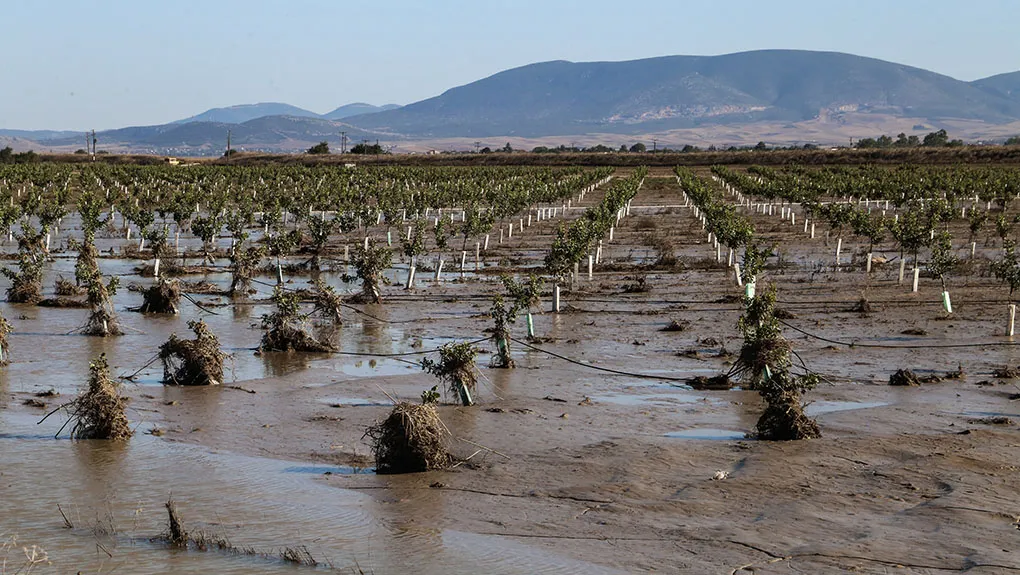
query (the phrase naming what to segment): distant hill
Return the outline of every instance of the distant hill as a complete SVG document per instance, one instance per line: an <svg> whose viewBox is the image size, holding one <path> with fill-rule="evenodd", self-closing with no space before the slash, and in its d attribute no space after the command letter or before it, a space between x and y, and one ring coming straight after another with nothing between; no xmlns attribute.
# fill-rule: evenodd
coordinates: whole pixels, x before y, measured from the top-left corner
<svg viewBox="0 0 1020 575"><path fill-rule="evenodd" d="M543 62L508 70L403 107L359 103L344 105L322 116L287 104L267 103L214 109L172 124L104 131L98 134L100 143L126 150L165 153L218 153L225 148L227 129L235 147L280 152L300 151L321 140L336 142L342 130L352 142L377 139L404 149L466 149L478 141L499 146L512 139L516 148L579 141L619 144L657 137L661 144L753 144L759 141L841 143L856 138L907 132L923 136L925 130L945 128L956 138L991 141L1020 132L1020 71L969 82L909 66L842 53L787 50L766 50L715 56L671 56L619 62ZM42 148L70 150L80 146L80 133L22 132L1 134L38 142Z"/></svg>
<svg viewBox="0 0 1020 575"><path fill-rule="evenodd" d="M194 116L173 122L175 124L180 124L192 122L212 122L238 124L264 116L283 115L299 117L320 117L316 113L284 103L259 103L257 104L238 105L220 108L214 108Z"/></svg>
<svg viewBox="0 0 1020 575"><path fill-rule="evenodd" d="M246 149L272 151L300 151L308 148L309 144L325 140L337 147L340 130L346 131L352 140L379 137L377 133L369 133L344 123L316 118L288 116L265 116L237 124L221 122L194 122L134 127L98 132L99 148L144 151L152 153L195 154L219 153L226 148L227 135L229 130L232 147L236 149ZM77 138L44 139L41 143L50 148L58 148L76 145Z"/></svg>
<svg viewBox="0 0 1020 575"><path fill-rule="evenodd" d="M439 96L393 110L347 118L355 126L419 137L541 136L591 133L644 133L714 124L742 124L766 121L797 122L825 115L859 112L931 119L960 118L1001 124L1020 118L1020 102L976 85L917 68L842 53L783 50L768 50L717 56L671 56L632 61L578 63L555 61L515 68L448 91Z"/></svg>
<svg viewBox="0 0 1020 575"><path fill-rule="evenodd" d="M970 84L990 93L1009 98L1015 101L1020 101L1020 71L1016 72L1006 73L975 81Z"/></svg>
<svg viewBox="0 0 1020 575"><path fill-rule="evenodd" d="M391 104L380 106L376 106L365 103L352 103L337 108L321 116L326 119L337 120L361 114L368 114L401 108L399 105Z"/></svg>

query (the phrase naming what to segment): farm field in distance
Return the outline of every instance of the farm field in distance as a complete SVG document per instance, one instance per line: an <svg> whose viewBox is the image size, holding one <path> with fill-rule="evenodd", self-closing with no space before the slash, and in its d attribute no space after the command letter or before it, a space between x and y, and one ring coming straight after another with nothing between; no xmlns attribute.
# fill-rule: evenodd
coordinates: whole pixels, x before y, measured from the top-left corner
<svg viewBox="0 0 1020 575"><path fill-rule="evenodd" d="M292 573L297 567L353 573L760 573L1017 573L1020 352L1007 332L1020 271L1012 246L1020 233L1020 169L1010 165L930 164L644 167L433 166L131 166L37 163L0 167L0 230L8 296L0 311L12 330L3 342L0 387L0 549L20 558L21 546L41 545L51 561L36 572ZM386 419L397 402L420 404L434 385L452 459L444 470L378 475L369 428ZM76 398L102 353L124 399L132 437L125 440L70 440L67 410L52 411ZM222 377L211 385L175 385L176 363L165 372L159 351L172 334L189 339L200 319L226 355ZM780 394L817 425L821 437L783 442L758 439L765 387L786 377L809 386ZM442 346L467 342L478 348L469 394L421 369ZM775 305L757 325L777 325L779 356L747 349L740 318L775 287ZM170 496L192 538L175 547L163 539ZM163 285L178 314L131 311L157 303Z"/></svg>

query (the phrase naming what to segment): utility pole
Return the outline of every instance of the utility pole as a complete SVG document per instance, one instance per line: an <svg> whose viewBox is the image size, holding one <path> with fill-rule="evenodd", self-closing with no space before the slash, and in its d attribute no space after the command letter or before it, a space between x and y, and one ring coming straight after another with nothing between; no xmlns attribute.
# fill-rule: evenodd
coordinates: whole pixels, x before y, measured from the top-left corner
<svg viewBox="0 0 1020 575"><path fill-rule="evenodd" d="M92 133L92 159L94 162L96 158L97 148L96 150L97 140L95 131L93 128Z"/></svg>
<svg viewBox="0 0 1020 575"><path fill-rule="evenodd" d="M347 140L346 131L342 131L340 132L341 138L341 154L345 154L346 152L346 148Z"/></svg>
<svg viewBox="0 0 1020 575"><path fill-rule="evenodd" d="M226 151L225 156L229 157L231 153L231 131L232 130L228 129L227 138L227 147Z"/></svg>
<svg viewBox="0 0 1020 575"><path fill-rule="evenodd" d="M657 139L654 139L653 137L653 153L657 151Z"/></svg>

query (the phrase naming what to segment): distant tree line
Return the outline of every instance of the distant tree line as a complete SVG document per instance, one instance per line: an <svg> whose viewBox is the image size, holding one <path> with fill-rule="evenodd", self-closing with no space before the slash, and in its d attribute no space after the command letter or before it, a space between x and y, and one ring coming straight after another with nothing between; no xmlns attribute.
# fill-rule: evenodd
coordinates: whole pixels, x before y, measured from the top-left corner
<svg viewBox="0 0 1020 575"><path fill-rule="evenodd" d="M32 150L21 153L14 153L13 149L9 146L6 147L0 150L0 164L9 164L32 163L40 160L39 156Z"/></svg>
<svg viewBox="0 0 1020 575"><path fill-rule="evenodd" d="M810 150L817 149L817 145L809 143L808 144L785 147L768 146L765 142L760 142L753 146L740 146L718 147L714 145L704 148L689 144L677 148L665 147L659 147L650 151L645 144L640 141L630 146L623 144L617 149L601 144L585 148L561 145L557 147L549 147L541 146L533 148L530 152L540 154L549 153L553 154L564 153L660 153L665 154L727 151L731 152L742 151L791 150ZM481 149L484 154L488 148Z"/></svg>
<svg viewBox="0 0 1020 575"><path fill-rule="evenodd" d="M935 132L931 132L924 136L923 140L915 135L908 136L904 133L898 134L895 140L886 134L876 138L865 138L860 140L855 144L856 148L864 149L885 148L941 147L954 147L966 145L961 139L950 140L947 131L942 129Z"/></svg>

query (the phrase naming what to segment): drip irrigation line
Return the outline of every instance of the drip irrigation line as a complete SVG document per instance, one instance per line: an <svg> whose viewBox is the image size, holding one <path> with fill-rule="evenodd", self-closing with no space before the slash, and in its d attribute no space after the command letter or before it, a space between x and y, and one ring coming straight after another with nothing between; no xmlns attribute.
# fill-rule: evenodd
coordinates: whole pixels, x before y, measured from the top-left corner
<svg viewBox="0 0 1020 575"><path fill-rule="evenodd" d="M328 353L335 355L341 355L388 358L394 358L417 355L425 355L441 351L440 347L434 349L400 353L386 354L363 352L356 352L334 351ZM470 345L474 345L492 339L489 337L485 337L474 341L464 342Z"/></svg>
<svg viewBox="0 0 1020 575"><path fill-rule="evenodd" d="M348 304L345 303L340 306L348 309L377 321L392 324L398 324L413 323L425 321L433 321L434 318L429 317L405 320L389 320L375 316Z"/></svg>
<svg viewBox="0 0 1020 575"><path fill-rule="evenodd" d="M188 294L181 291L181 296L188 300L197 307L202 310L213 315L220 315L219 313L211 310L205 307Z"/></svg>
<svg viewBox="0 0 1020 575"><path fill-rule="evenodd" d="M630 372L588 364L556 353L545 349L539 348L526 342L513 338L507 338L512 341L535 351L546 354L573 364L589 368L600 371L621 375L642 378L684 383L688 379L656 375Z"/></svg>
<svg viewBox="0 0 1020 575"><path fill-rule="evenodd" d="M777 318L778 322L804 335L818 340L837 345L841 345L853 348L854 347L889 349L929 349L952 348L991 347L1005 347L1020 346L1020 342L1005 342L1001 341L993 342L952 344L932 344L910 345L892 345L854 342L846 342L827 338L808 332L785 321Z"/></svg>

